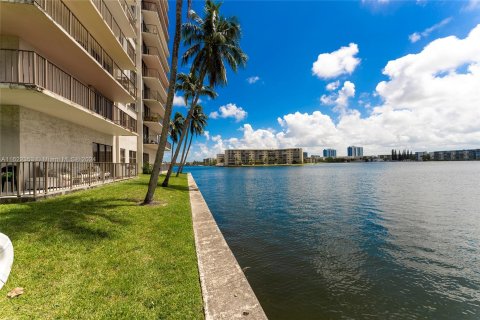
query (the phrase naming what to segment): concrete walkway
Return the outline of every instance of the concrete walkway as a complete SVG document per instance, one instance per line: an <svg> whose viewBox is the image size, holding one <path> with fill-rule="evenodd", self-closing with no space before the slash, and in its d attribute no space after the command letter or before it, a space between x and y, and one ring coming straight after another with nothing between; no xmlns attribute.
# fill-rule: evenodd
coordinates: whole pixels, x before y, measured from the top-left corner
<svg viewBox="0 0 480 320"><path fill-rule="evenodd" d="M217 319L267 319L265 314L247 280L218 227L191 174L188 174L188 180L196 248L202 291L206 320Z"/></svg>

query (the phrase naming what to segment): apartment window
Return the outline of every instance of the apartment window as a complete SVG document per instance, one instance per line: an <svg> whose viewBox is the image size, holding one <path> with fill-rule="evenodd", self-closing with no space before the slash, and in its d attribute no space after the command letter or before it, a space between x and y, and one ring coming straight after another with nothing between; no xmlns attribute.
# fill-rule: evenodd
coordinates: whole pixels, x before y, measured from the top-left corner
<svg viewBox="0 0 480 320"><path fill-rule="evenodd" d="M135 164L137 161L136 154L138 153L135 151L129 151L129 163L131 164Z"/></svg>
<svg viewBox="0 0 480 320"><path fill-rule="evenodd" d="M113 157L112 146L108 145L100 144L96 143L92 143L92 153L94 162L113 162Z"/></svg>
<svg viewBox="0 0 480 320"><path fill-rule="evenodd" d="M122 149L121 147L120 152L120 163L125 163L125 149Z"/></svg>
<svg viewBox="0 0 480 320"><path fill-rule="evenodd" d="M143 153L143 160L144 164L148 164L149 162L149 154L147 153Z"/></svg>

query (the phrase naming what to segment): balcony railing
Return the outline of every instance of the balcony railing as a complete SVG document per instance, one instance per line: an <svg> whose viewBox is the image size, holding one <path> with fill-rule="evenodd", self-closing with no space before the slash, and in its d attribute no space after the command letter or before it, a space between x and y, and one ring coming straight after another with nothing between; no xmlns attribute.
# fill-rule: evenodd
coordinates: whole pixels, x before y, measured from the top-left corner
<svg viewBox="0 0 480 320"><path fill-rule="evenodd" d="M154 144L158 145L160 143L160 139L161 135L150 135L148 136L144 136L143 139L143 144ZM170 142L167 141L166 144L166 148L171 149L171 145Z"/></svg>
<svg viewBox="0 0 480 320"><path fill-rule="evenodd" d="M157 91L151 90L144 90L143 93L143 98L146 99L159 101L161 100L161 96L160 95Z"/></svg>
<svg viewBox="0 0 480 320"><path fill-rule="evenodd" d="M149 68L142 68L142 73L144 77L150 77L160 79L160 72L159 74L158 70Z"/></svg>
<svg viewBox="0 0 480 320"><path fill-rule="evenodd" d="M63 161L59 158L54 161L30 161L0 162L0 175L1 179L0 192L0 202L8 201L8 198L35 198L42 196L98 185L121 180L136 177L138 173L137 164L104 162L69 162Z"/></svg>
<svg viewBox="0 0 480 320"><path fill-rule="evenodd" d="M41 8L84 48L89 54L93 58L127 90L132 96L136 97L136 85L113 60L88 31L73 13L68 8L62 1L38 0L34 0L35 4Z"/></svg>
<svg viewBox="0 0 480 320"><path fill-rule="evenodd" d="M124 0L120 0L120 3L124 12L125 12L130 23L134 30L136 30L135 23L136 22L135 13L134 7L131 6L127 4L128 3Z"/></svg>
<svg viewBox="0 0 480 320"><path fill-rule="evenodd" d="M163 118L158 114L151 114L149 115L144 115L144 119L142 119L146 122L155 122L161 124L159 125L163 125Z"/></svg>
<svg viewBox="0 0 480 320"><path fill-rule="evenodd" d="M155 11L159 16L160 18L161 13L160 9L157 4L157 3L145 1L143 1L141 2L142 10Z"/></svg>
<svg viewBox="0 0 480 320"><path fill-rule="evenodd" d="M87 86L35 52L31 51L4 49L0 49L0 83L9 83L34 85L50 91L59 95L97 114L136 133L136 120L121 110L110 100L91 87Z"/></svg>
<svg viewBox="0 0 480 320"><path fill-rule="evenodd" d="M93 0L94 5L100 13L103 19L107 24L115 36L122 47L126 52L129 56L133 63L135 63L135 51L133 47L122 32L120 27L113 16L103 0Z"/></svg>
<svg viewBox="0 0 480 320"><path fill-rule="evenodd" d="M143 139L143 143L146 144L157 144L157 146L160 142L160 135L150 135L148 136L144 136Z"/></svg>
<svg viewBox="0 0 480 320"><path fill-rule="evenodd" d="M148 46L143 46L143 54L152 55L160 56L160 54L157 48L156 47Z"/></svg>
<svg viewBox="0 0 480 320"><path fill-rule="evenodd" d="M156 35L160 35L159 31L158 30L157 26L150 24L142 24L142 31L148 33L154 34Z"/></svg>

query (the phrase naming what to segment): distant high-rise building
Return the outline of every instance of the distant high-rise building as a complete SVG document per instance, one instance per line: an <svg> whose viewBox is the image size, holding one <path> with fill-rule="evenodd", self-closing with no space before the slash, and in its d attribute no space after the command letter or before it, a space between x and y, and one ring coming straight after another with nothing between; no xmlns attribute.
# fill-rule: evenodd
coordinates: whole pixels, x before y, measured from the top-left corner
<svg viewBox="0 0 480 320"><path fill-rule="evenodd" d="M362 157L363 155L363 147L349 146L347 149L347 153L349 157Z"/></svg>
<svg viewBox="0 0 480 320"><path fill-rule="evenodd" d="M308 152L303 152L303 156L304 160L306 158L308 158Z"/></svg>
<svg viewBox="0 0 480 320"><path fill-rule="evenodd" d="M323 152L323 156L326 157L330 157L334 158L338 155L337 154L335 149L324 149Z"/></svg>

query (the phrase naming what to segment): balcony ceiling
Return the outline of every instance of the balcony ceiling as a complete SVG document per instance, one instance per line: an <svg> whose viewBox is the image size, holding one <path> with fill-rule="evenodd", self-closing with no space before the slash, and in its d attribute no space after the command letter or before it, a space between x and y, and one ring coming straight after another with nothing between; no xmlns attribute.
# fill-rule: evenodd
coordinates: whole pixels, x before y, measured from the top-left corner
<svg viewBox="0 0 480 320"><path fill-rule="evenodd" d="M11 105L17 105L32 109L42 113L74 123L105 134L124 136L137 136L137 134L128 130L127 129L108 120L94 112L87 109L49 91L45 90L43 92L32 89L27 89L23 86L11 87L8 85L2 84L0 88L0 104Z"/></svg>
<svg viewBox="0 0 480 320"><path fill-rule="evenodd" d="M144 125L146 125L151 130L159 134L162 132L162 126L159 122L151 121L144 121Z"/></svg>
<svg viewBox="0 0 480 320"><path fill-rule="evenodd" d="M40 9L34 5L28 4L10 3L0 2L0 29L2 34L17 36L33 46L36 51L65 71L86 84L94 87L111 100L126 103L133 102L136 100L95 60L68 34L55 22ZM20 49L33 49L31 48L21 47Z"/></svg>

